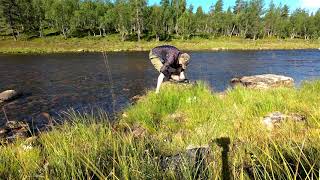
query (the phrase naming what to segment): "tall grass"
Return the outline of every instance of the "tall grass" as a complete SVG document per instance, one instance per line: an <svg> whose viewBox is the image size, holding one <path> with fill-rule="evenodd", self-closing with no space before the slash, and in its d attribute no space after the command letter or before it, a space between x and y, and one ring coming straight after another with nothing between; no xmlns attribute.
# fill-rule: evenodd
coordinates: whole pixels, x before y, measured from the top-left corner
<svg viewBox="0 0 320 180"><path fill-rule="evenodd" d="M192 86L165 85L159 94L149 92L134 105L124 111L125 116L119 118L115 124L110 124L107 116L101 112L100 116L88 114L81 115L71 111L69 117L63 125L53 127L53 131L41 133L35 141L19 140L12 144L0 146L0 178L15 179L148 179L196 179L200 177L210 179L232 178L237 179L318 179L320 171L320 147L319 142L320 128L319 124L320 114L320 81L306 83L299 89L281 88L263 91L245 89L240 87L228 91L222 97L212 92L206 84L202 83ZM261 118L267 114L275 111L280 111L284 113L298 113L307 117L307 122L293 122L287 121L270 131L262 125ZM200 168L196 163L189 160L185 149L191 146L198 147L209 146L209 153L205 160L205 169L196 173ZM182 160L176 162L175 165L164 168L162 164L164 158L171 159L180 155ZM136 136L135 132L138 128L144 130L143 136Z"/></svg>

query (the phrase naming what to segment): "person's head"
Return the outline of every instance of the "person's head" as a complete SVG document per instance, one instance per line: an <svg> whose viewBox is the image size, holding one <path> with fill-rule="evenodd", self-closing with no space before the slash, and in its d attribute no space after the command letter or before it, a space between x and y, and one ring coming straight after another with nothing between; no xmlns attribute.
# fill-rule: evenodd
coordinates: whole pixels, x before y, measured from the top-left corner
<svg viewBox="0 0 320 180"><path fill-rule="evenodd" d="M188 65L190 61L190 57L187 53L184 53L180 54L180 55L178 59L179 61L180 66L181 65L183 69L187 69L186 68Z"/></svg>

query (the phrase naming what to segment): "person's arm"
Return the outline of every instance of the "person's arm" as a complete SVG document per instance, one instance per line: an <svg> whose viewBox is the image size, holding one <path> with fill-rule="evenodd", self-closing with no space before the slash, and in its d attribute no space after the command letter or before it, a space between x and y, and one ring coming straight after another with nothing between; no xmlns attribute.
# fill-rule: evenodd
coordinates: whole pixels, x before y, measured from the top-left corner
<svg viewBox="0 0 320 180"><path fill-rule="evenodd" d="M163 80L165 77L166 76L162 73L161 72L158 78L156 90L156 93L159 93L161 84L162 84Z"/></svg>

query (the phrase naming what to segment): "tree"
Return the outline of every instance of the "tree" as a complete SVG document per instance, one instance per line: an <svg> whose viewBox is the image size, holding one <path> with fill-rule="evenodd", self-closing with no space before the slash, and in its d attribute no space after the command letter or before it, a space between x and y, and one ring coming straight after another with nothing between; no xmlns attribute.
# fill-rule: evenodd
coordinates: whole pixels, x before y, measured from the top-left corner
<svg viewBox="0 0 320 180"><path fill-rule="evenodd" d="M32 4L34 12L34 18L36 25L35 25L40 37L43 37L43 31L47 23L46 24L45 13L46 9L44 0L32 0Z"/></svg>
<svg viewBox="0 0 320 180"><path fill-rule="evenodd" d="M125 41L127 36L129 33L131 26L131 9L129 5L126 0L116 0L115 5L115 13L117 13L116 20L116 30L120 33L122 42L123 41Z"/></svg>
<svg viewBox="0 0 320 180"><path fill-rule="evenodd" d="M276 21L277 14L276 16L276 10L275 5L272 0L271 1L269 7L269 9L268 9L266 14L264 18L264 27L265 35L266 33L268 37L269 37L273 35Z"/></svg>
<svg viewBox="0 0 320 180"><path fill-rule="evenodd" d="M315 29L315 33L314 31L315 37L316 38L320 39L320 8L316 13L314 17Z"/></svg>
<svg viewBox="0 0 320 180"><path fill-rule="evenodd" d="M291 16L290 20L291 24L291 37L292 39L298 36L301 37L305 37L303 38L308 39L310 34L309 35L308 28L308 20L309 16L307 12L305 10L301 9L296 9Z"/></svg>
<svg viewBox="0 0 320 180"><path fill-rule="evenodd" d="M153 6L151 9L151 13L149 25L150 25L150 30L153 36L154 34L157 42L158 41L160 40L160 36L164 34L164 31L162 19L162 8L158 6Z"/></svg>
<svg viewBox="0 0 320 180"><path fill-rule="evenodd" d="M234 14L240 14L242 10L243 10L245 6L245 2L242 0L236 0L235 5L233 11Z"/></svg>
<svg viewBox="0 0 320 180"><path fill-rule="evenodd" d="M227 12L225 13L224 20L225 18L224 23L224 27L225 31L224 34L229 36L230 38L233 34L236 26L235 24L235 20L234 15L232 12L231 8L228 8Z"/></svg>
<svg viewBox="0 0 320 180"><path fill-rule="evenodd" d="M134 20L134 29L137 35L139 41L141 40L141 36L143 29L144 26L143 25L144 22L143 17L144 17L143 14L145 12L146 6L146 0L130 0L132 12L132 16Z"/></svg>
<svg viewBox="0 0 320 180"><path fill-rule="evenodd" d="M64 38L67 39L68 36L71 31L72 20L76 19L74 17L75 11L79 9L79 4L80 4L79 0L48 0L46 3L46 15L51 22L52 26L57 30L61 32Z"/></svg>
<svg viewBox="0 0 320 180"><path fill-rule="evenodd" d="M186 0L172 0L171 3L171 9L174 27L174 29L177 35L179 35L179 25L183 24L178 21L183 20L182 16L186 16L186 14L184 14L186 11Z"/></svg>
<svg viewBox="0 0 320 180"><path fill-rule="evenodd" d="M261 0L252 0L250 2L246 12L247 16L247 31L246 36L252 38L254 39L252 40L256 40L261 32L262 28L261 19L261 17L263 13L263 1Z"/></svg>
<svg viewBox="0 0 320 180"><path fill-rule="evenodd" d="M168 0L161 0L160 4L161 6L161 18L162 26L164 29L164 35L166 39L170 33L170 30L173 25L174 27L173 17L173 13L172 6L170 6L170 1Z"/></svg>
<svg viewBox="0 0 320 180"><path fill-rule="evenodd" d="M233 12L234 12L234 20L235 28L234 32L236 35L237 36L245 36L245 35L247 31L247 26L248 22L246 18L246 9L248 8L248 4L242 0L236 0L236 4L235 4Z"/></svg>
<svg viewBox="0 0 320 180"><path fill-rule="evenodd" d="M188 38L195 32L196 28L194 21L193 11L193 7L194 6L190 5L189 9L183 13L181 17L180 17L178 22L179 22L178 26L180 27L179 31L179 35L180 33L183 40L185 36L186 37Z"/></svg>
<svg viewBox="0 0 320 180"><path fill-rule="evenodd" d="M95 37L96 35L96 30L99 25L99 12L97 8L98 3L95 2L90 0L85 0L80 4L79 9L75 10L74 13L74 17L75 21L74 28L86 31L88 32L88 35L91 35L91 32Z"/></svg>
<svg viewBox="0 0 320 180"><path fill-rule="evenodd" d="M286 5L284 5L281 9L279 24L278 28L277 32L278 30L278 37L283 38L289 37L290 28L289 11L289 7Z"/></svg>
<svg viewBox="0 0 320 180"><path fill-rule="evenodd" d="M212 6L210 11L212 19L212 24L211 22L212 29L215 35L219 35L223 34L224 28L223 30L224 22L224 17L223 6L223 2L222 0L218 0L214 5L215 6Z"/></svg>
<svg viewBox="0 0 320 180"><path fill-rule="evenodd" d="M198 7L194 13L193 6L186 8L186 0L160 0L160 5L147 6L147 0L0 0L0 33L9 34L16 40L23 35L27 37L34 36L44 37L44 29L55 30L54 33L60 33L65 39L71 36L78 37L95 35L105 36L106 34L117 33L123 42L129 37L137 37L137 42L143 38L147 38L151 37L157 40L167 40L173 37L189 38L195 35L204 37L213 36L236 36L254 39L269 37L286 38L295 38L314 39L320 37L320 10L315 13L310 13L303 9L297 9L290 14L288 5L275 5L272 0L266 10L264 10L263 0L235 0L235 5L231 8L224 10L224 0L216 0L211 7L209 13L204 12L202 7Z"/></svg>
<svg viewBox="0 0 320 180"><path fill-rule="evenodd" d="M106 2L106 4L104 4L104 6L103 10L100 10L103 12L101 16L99 16L99 22L100 36L101 34L101 28L102 30L102 35L105 36L107 32L111 32L115 31L116 27L116 24L117 14L115 10L115 8L113 4L109 2Z"/></svg>
<svg viewBox="0 0 320 180"><path fill-rule="evenodd" d="M207 18L201 6L199 6L196 11L195 18L195 22L194 22L196 27L194 28L196 28L196 32L200 34L206 33L207 31L208 26L207 23Z"/></svg>
<svg viewBox="0 0 320 180"><path fill-rule="evenodd" d="M19 32L19 28L21 20L20 18L21 16L19 9L17 0L0 0L1 16L2 17L3 17L5 22L8 26L15 41L17 40L17 35Z"/></svg>

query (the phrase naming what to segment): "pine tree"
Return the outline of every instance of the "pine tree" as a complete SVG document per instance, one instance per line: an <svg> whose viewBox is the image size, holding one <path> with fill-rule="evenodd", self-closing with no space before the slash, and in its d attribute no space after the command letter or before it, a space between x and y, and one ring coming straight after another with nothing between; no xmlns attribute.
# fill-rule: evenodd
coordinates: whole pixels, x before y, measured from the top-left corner
<svg viewBox="0 0 320 180"><path fill-rule="evenodd" d="M236 4L235 4L233 12L234 12L235 17L234 18L234 22L235 26L234 33L237 35L235 36L240 36L240 35L244 36L244 34L246 34L247 21L246 16L247 3L242 0L236 0Z"/></svg>
<svg viewBox="0 0 320 180"><path fill-rule="evenodd" d="M259 33L260 35L262 29L261 18L263 11L263 1L261 0L254 0L250 1L247 11L247 24L248 24L247 28L247 32L246 36L253 38L255 40L259 37Z"/></svg>
<svg viewBox="0 0 320 180"><path fill-rule="evenodd" d="M223 34L224 13L223 12L223 2L222 0L218 0L215 4L211 9L212 19L213 20L212 24L212 28L214 32L215 35L219 35Z"/></svg>
<svg viewBox="0 0 320 180"><path fill-rule="evenodd" d="M195 21L196 31L197 33L202 34L206 32L207 28L207 21L205 13L204 14L203 10L201 6L199 6L196 11L195 17Z"/></svg>

